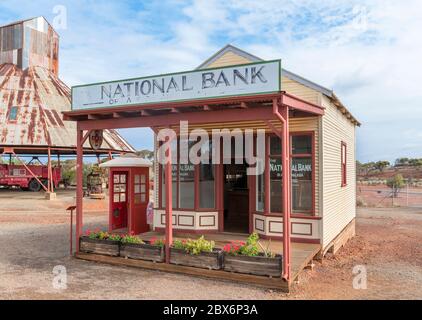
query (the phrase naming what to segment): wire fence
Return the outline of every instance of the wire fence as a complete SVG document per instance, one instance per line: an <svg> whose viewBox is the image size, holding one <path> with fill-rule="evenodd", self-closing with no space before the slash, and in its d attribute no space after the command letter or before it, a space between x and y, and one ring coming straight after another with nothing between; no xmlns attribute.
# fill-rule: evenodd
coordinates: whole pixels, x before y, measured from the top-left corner
<svg viewBox="0 0 422 320"><path fill-rule="evenodd" d="M357 184L357 201L359 206L382 207L405 207L422 208L422 188L406 185L395 194L392 189L385 185L365 185Z"/></svg>

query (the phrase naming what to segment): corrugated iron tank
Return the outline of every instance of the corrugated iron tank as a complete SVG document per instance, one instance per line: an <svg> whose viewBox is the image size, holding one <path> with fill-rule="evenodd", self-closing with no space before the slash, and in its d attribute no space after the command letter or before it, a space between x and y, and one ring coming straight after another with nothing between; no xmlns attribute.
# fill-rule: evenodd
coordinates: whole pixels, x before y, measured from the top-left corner
<svg viewBox="0 0 422 320"><path fill-rule="evenodd" d="M5 146L16 147L46 147L54 147L66 149L76 149L76 126L74 122L63 122L62 112L71 110L71 96L69 87L58 78L59 61L58 57L59 45L59 37L49 23L42 16L0 27L0 148ZM105 130L102 149L127 152L131 152L135 150L114 130ZM83 147L90 148L87 142Z"/></svg>

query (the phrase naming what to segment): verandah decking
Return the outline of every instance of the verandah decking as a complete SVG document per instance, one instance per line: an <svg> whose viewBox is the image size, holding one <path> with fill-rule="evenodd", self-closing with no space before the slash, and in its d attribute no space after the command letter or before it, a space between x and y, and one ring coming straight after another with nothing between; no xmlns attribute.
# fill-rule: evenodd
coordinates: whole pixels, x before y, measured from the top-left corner
<svg viewBox="0 0 422 320"><path fill-rule="evenodd" d="M219 270L211 270L161 263L156 263L140 260L127 259L120 257L112 257L93 254L81 253L77 253L76 257L81 259L117 265L136 267L161 271L179 273L218 279L236 281L269 288L273 288L288 292L290 286L298 277L301 271L311 262L321 249L321 245L317 244L299 243L292 243L291 252L291 278L289 283L280 278L275 278L227 272ZM246 241L248 235L244 234L224 233L206 234L206 239L215 241L216 247L221 248L226 244L232 241ZM264 248L268 246L271 251L282 254L283 252L283 242L274 240L271 241L262 239L260 241ZM158 232L148 232L139 235L142 240L149 240L153 238L163 238L165 234ZM200 235L195 234L175 233L173 239L198 238Z"/></svg>

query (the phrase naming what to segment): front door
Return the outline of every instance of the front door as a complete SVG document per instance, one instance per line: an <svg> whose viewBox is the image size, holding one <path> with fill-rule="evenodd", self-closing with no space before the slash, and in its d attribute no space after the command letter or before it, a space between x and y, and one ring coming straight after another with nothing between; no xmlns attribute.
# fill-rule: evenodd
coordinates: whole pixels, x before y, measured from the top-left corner
<svg viewBox="0 0 422 320"><path fill-rule="evenodd" d="M128 212L128 176L128 172L113 172L112 175L113 189L112 187L111 201L112 203L111 210L112 230L127 228Z"/></svg>
<svg viewBox="0 0 422 320"><path fill-rule="evenodd" d="M247 164L234 164L234 158L231 164L225 164L224 167L224 232L245 233L249 233L249 191L247 171Z"/></svg>

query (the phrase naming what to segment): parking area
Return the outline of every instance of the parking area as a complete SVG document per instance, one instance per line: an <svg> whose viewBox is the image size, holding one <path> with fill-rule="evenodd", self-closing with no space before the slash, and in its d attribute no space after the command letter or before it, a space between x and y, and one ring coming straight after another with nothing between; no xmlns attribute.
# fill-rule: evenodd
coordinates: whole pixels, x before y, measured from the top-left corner
<svg viewBox="0 0 422 320"><path fill-rule="evenodd" d="M0 190L0 244L0 299L7 299L359 299L374 298L422 299L422 209L414 208L359 208L357 222L357 236L333 258L329 256L321 262L316 262L313 270L305 270L298 283L288 295L277 291L258 288L251 286L154 271L104 265L79 260L69 257L69 216L64 208L74 203L74 191L58 191L58 200L44 201L42 193L38 194L24 192ZM86 200L85 205L85 223L88 228L106 227L107 221L106 200ZM364 266L367 272L367 289L353 289L353 268L358 265ZM67 281L67 289L55 289L53 285L55 278L53 271L54 266L65 266Z"/></svg>

